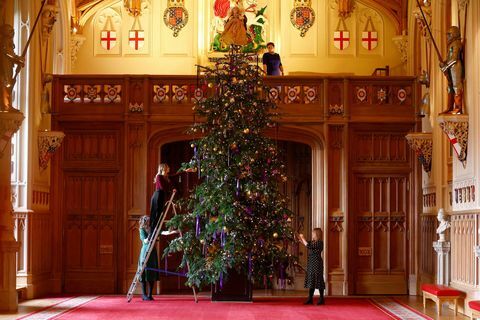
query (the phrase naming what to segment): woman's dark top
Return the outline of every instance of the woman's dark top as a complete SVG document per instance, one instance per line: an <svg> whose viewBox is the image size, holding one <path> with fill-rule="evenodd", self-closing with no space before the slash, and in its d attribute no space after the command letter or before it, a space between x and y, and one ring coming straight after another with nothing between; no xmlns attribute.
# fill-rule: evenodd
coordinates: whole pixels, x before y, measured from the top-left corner
<svg viewBox="0 0 480 320"><path fill-rule="evenodd" d="M265 52L262 59L263 60L263 64L267 66L267 75L272 75L276 76L277 75L281 75L281 74L280 66L282 66L281 60L279 55L278 53L274 53L272 54L268 52Z"/></svg>
<svg viewBox="0 0 480 320"><path fill-rule="evenodd" d="M171 187L170 182L166 177L161 175L157 175L155 182L155 190L151 198L150 213L150 226L153 231L159 219L161 219L161 215L166 201L167 201L167 195L170 191Z"/></svg>

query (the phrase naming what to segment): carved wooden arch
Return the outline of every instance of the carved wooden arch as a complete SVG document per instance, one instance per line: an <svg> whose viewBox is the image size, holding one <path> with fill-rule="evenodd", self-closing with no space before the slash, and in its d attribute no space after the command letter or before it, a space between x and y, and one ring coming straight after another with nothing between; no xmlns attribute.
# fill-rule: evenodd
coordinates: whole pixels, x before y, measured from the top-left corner
<svg viewBox="0 0 480 320"><path fill-rule="evenodd" d="M407 28L407 24L408 0L392 0L388 1L382 0L362 0L360 1L366 4L366 5L378 10L382 13L386 15L394 24L396 28L397 34L401 34L403 30Z"/></svg>
<svg viewBox="0 0 480 320"><path fill-rule="evenodd" d="M273 129L265 132L269 138L287 141L298 142L310 146L312 150L312 226L324 228L327 212L326 202L327 188L327 177L325 163L326 159L324 150L325 142L324 135L321 129L306 126L280 125L277 130ZM147 161L147 166L146 171L147 177L147 181L156 174L157 166L161 161L159 150L164 145L172 142L193 140L197 137L185 133L189 126L181 125L176 126L166 126L160 129L152 131L148 138ZM147 202L153 190L153 185L148 183L147 196Z"/></svg>

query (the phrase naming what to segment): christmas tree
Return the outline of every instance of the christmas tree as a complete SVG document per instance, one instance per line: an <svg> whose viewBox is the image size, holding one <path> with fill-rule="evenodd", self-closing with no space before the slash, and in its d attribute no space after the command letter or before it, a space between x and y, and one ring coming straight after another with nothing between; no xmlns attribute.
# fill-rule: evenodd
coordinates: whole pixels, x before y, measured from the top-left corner
<svg viewBox="0 0 480 320"><path fill-rule="evenodd" d="M246 273L253 283L269 285L276 274L285 287L286 271L295 259L288 253L288 243L293 240L291 225L292 213L287 208L287 200L279 191L278 185L287 179L283 172L284 167L278 157L275 143L265 136L265 130L276 126L274 119L277 115L273 111L277 106L264 96L270 90L264 85L257 55L242 53L239 47L234 47L225 57L218 60L213 68L204 68L203 80L215 92L211 97L195 105L194 110L202 121L194 124L190 130L192 134L201 135L200 139L193 141L194 156L190 162L183 164L183 170L196 170L200 179L200 183L185 202L186 212L171 219L168 226L183 231L183 236L170 242L164 253L183 251L182 268L189 264L187 285L200 287L207 284L222 283L228 275L228 270L235 268Z"/></svg>

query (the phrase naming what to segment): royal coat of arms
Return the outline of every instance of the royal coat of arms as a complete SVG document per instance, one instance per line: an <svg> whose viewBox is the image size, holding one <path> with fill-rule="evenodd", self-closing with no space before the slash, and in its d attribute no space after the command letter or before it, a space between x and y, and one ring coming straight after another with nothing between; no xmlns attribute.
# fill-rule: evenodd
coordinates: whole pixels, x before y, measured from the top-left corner
<svg viewBox="0 0 480 320"><path fill-rule="evenodd" d="M184 0L169 0L169 4L164 13L164 21L167 27L173 30L174 37L177 37L182 28L185 27L188 22L188 12L184 6Z"/></svg>
<svg viewBox="0 0 480 320"><path fill-rule="evenodd" d="M300 36L304 37L307 31L313 26L315 19L315 13L311 6L311 1L303 0L295 0L294 8L292 10L290 15L290 19L293 26L301 31Z"/></svg>

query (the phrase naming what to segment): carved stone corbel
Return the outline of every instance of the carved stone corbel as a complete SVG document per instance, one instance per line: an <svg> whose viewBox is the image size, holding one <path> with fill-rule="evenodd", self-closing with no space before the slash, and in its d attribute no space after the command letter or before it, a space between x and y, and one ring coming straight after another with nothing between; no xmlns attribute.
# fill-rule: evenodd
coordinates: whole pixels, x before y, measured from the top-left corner
<svg viewBox="0 0 480 320"><path fill-rule="evenodd" d="M451 143L459 161L461 161L464 167L466 166L467 155L468 135L469 123L469 119L468 115L464 114L460 114L456 115L452 114L443 114L438 116L437 120L441 128L447 136L450 142Z"/></svg>
<svg viewBox="0 0 480 320"><path fill-rule="evenodd" d="M65 135L63 132L57 131L40 131L38 134L39 161L39 166L41 170L45 170L51 157L56 151L60 147Z"/></svg>
<svg viewBox="0 0 480 320"><path fill-rule="evenodd" d="M86 37L80 34L72 34L70 40L70 44L71 62L72 68L73 68L76 62L78 52L85 41Z"/></svg>
<svg viewBox="0 0 480 320"><path fill-rule="evenodd" d="M424 20L421 12L419 7L417 6L414 8L413 13L418 25L422 31L423 36L427 38L431 38L427 30L427 24L425 23L431 24L432 11L431 8L430 1L423 1L423 3L421 6L427 20L427 21Z"/></svg>
<svg viewBox="0 0 480 320"><path fill-rule="evenodd" d="M465 10L468 5L470 1L471 0L458 0L458 8L461 10Z"/></svg>
<svg viewBox="0 0 480 320"><path fill-rule="evenodd" d="M53 29L55 23L57 19L58 9L59 8L55 5L48 4L44 6L42 13L42 38L43 42L47 42Z"/></svg>
<svg viewBox="0 0 480 320"><path fill-rule="evenodd" d="M21 112L15 109L11 109L7 111L0 111L0 158L2 158L6 147L10 141L11 137L17 132L21 125L25 117ZM6 153L10 155L10 152Z"/></svg>
<svg viewBox="0 0 480 320"><path fill-rule="evenodd" d="M401 60L403 64L406 64L408 60L408 36L404 35L399 35L401 36L396 36L392 39L400 53L401 56Z"/></svg>
<svg viewBox="0 0 480 320"><path fill-rule="evenodd" d="M421 163L426 173L430 175L431 169L432 158L433 140L432 133L413 132L415 133L408 133L405 137L409 145L415 152L418 159Z"/></svg>

